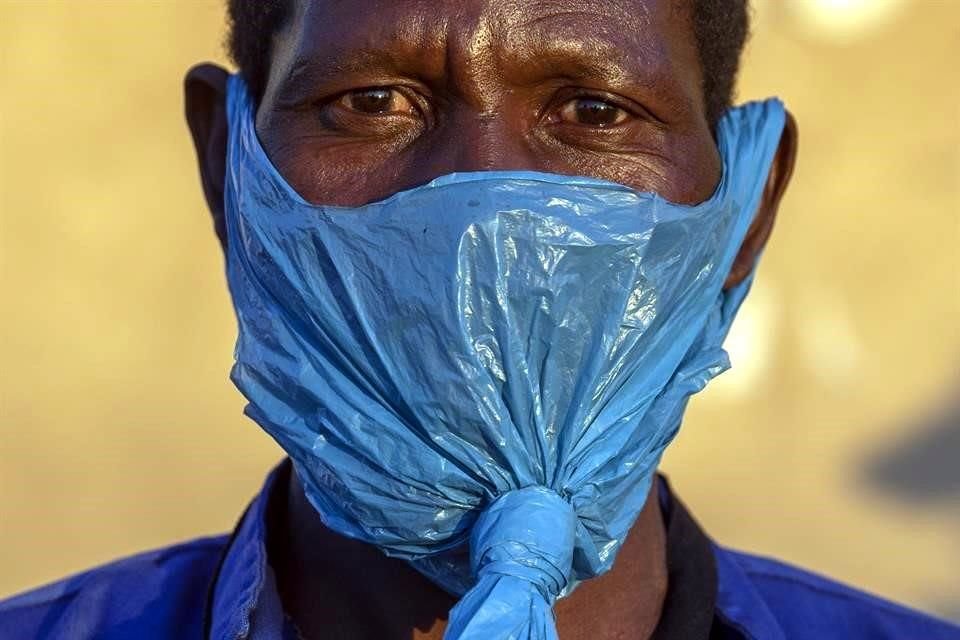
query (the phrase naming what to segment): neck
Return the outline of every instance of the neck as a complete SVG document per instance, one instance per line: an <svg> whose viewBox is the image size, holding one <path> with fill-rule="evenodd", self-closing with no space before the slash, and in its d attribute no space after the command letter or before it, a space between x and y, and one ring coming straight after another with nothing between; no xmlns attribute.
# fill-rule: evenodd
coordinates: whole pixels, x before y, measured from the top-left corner
<svg viewBox="0 0 960 640"><path fill-rule="evenodd" d="M269 534L269 555L285 610L306 640L333 637L441 640L449 611L457 601L403 561L388 557L373 546L338 535L324 526L308 501L295 472L290 474L287 501L277 500L279 512L270 519L277 524ZM645 639L651 636L659 619L667 589L666 534L654 484L644 508L624 544L611 571L581 584L571 595L558 601L554 608L559 636L565 640L592 640L627 637Z"/></svg>

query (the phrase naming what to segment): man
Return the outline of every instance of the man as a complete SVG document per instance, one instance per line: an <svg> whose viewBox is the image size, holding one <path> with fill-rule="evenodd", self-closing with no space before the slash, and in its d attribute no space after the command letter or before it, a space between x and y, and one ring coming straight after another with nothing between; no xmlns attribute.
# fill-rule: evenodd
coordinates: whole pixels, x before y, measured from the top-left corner
<svg viewBox="0 0 960 640"><path fill-rule="evenodd" d="M340 208L360 219L411 199L434 204L438 189L473 194L464 206L480 208L493 188L524 190L539 179L542 191L574 199L581 189L608 203L638 192L656 192L665 202L662 217L682 214L714 199L734 173L717 146L730 131L720 121L730 105L738 61L747 31L747 8L741 0L638 0L572 1L420 0L353 2L334 0L230 0L231 52L246 83L230 82L227 71L209 64L192 68L186 78L187 115L199 158L203 186L228 263L241 332L234 378L251 400L251 415L278 439L298 464L283 463L268 479L231 536L206 539L129 558L0 604L0 638L402 638L481 637L552 637L553 625L562 640L621 638L960 638L957 628L791 567L723 549L710 541L661 478L629 485L642 498L626 539L601 532L614 552L597 554L598 568L589 571L586 505L575 506L576 548L548 595L527 575L511 593L531 600L493 602L499 582L478 593L487 566L476 562L462 590L441 579L464 576L417 563L430 536L416 530L394 535L369 519L401 527L416 507L408 498L433 494L425 464L420 478L407 473L408 491L395 496L379 477L357 490L355 441L339 447L346 460L324 479L314 463L334 445L337 420L349 421L345 439L369 424L330 408L374 376L362 371L370 354L350 352L329 369L351 381L314 375L329 365L305 361L318 355L330 360L335 349L295 351L297 338L314 332L299 321L325 322L285 297L300 274L325 283L342 276L348 284L330 299L344 305L347 330L375 321L354 312L366 278L390 283L390 268L407 277L406 264L429 264L385 241L366 254L371 274L338 272L362 247L336 254L330 236L307 236L317 243L289 242L283 227L301 213L317 213L316 226L350 224L311 203ZM717 286L744 293L789 180L796 152L797 126L790 115L780 119L755 199ZM450 249L432 239L437 229L406 208L397 224L368 227L402 243L420 235L424 255ZM488 513L504 496L495 491L487 500L460 506L468 513L444 542L469 544L474 555ZM519 511L536 535L511 549L521 555L548 539L556 510L528 499ZM392 416L384 416L367 439L399 469L424 452L400 450L406 442L383 436ZM306 416L296 409L314 392L325 396L318 431L305 434L296 427ZM482 280L484 260L457 248L465 270ZM417 315L389 303L403 294L376 287L393 317ZM435 394L422 403L436 409L436 421L457 410ZM440 377L423 332L421 367ZM517 172L542 172L491 177L489 190L473 172ZM645 278L656 279L660 264L637 259ZM512 217L540 232L547 217ZM545 601L548 609L540 627L527 621ZM520 570L509 565L493 581L510 582ZM586 176L610 182L564 182L556 176ZM508 482L504 495L519 495L527 484ZM603 242L593 237L575 246L588 252ZM380 342L385 367L395 342ZM434 434L427 444L443 449L446 434ZM579 318L600 317L609 310L597 306ZM549 493L561 510L573 498ZM390 253L389 270L376 262L378 253ZM650 314L670 317L655 299ZM323 334L335 348L347 338ZM503 205L490 218L504 225ZM291 377L271 377L292 364ZM473 345L483 356L493 343ZM470 478L482 470L462 465Z"/></svg>

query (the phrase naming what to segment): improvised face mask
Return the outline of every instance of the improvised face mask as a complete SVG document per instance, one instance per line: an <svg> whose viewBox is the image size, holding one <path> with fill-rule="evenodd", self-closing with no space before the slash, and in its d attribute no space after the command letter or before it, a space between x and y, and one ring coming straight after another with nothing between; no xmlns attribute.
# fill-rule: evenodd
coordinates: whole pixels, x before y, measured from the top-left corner
<svg viewBox="0 0 960 640"><path fill-rule="evenodd" d="M229 84L229 158L225 201L228 233L228 277L239 325L232 379L249 401L246 412L290 454L308 497L327 527L403 558L447 590L464 596L450 614L447 639L556 638L551 605L577 582L607 571L646 500L659 459L678 429L688 397L729 366L721 345L750 281L728 291L721 289L758 204L784 122L784 109L776 99L731 110L718 125L723 177L713 196L701 205L684 206L604 180L521 171L452 174L361 208L310 205L275 170L256 137L252 101L240 76Z"/></svg>

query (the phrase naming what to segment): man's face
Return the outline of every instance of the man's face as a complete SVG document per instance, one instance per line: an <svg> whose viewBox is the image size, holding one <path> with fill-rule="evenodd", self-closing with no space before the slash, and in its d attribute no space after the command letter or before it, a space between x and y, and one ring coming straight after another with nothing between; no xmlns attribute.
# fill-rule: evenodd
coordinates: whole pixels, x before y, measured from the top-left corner
<svg viewBox="0 0 960 640"><path fill-rule="evenodd" d="M283 176L307 201L356 207L449 173L482 170L522 169L602 178L657 193L674 202L695 203L709 198L720 176L720 161L705 114L701 70L687 5L673 0L301 0L275 40L268 82L257 114L257 131L266 151Z"/></svg>

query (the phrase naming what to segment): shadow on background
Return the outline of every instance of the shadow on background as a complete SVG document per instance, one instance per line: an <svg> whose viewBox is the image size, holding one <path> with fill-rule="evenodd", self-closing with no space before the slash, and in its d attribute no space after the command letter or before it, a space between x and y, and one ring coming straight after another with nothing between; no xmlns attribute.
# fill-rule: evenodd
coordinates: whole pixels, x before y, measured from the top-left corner
<svg viewBox="0 0 960 640"><path fill-rule="evenodd" d="M862 477L869 489L899 502L912 509L937 510L945 509L953 522L956 533L957 552L960 556L960 382L946 394L944 401L931 407L930 411L905 426L903 430L907 435L886 448L870 456L863 462ZM960 588L950 593L944 593L938 611L949 618L960 621Z"/></svg>
<svg viewBox="0 0 960 640"><path fill-rule="evenodd" d="M888 449L866 459L864 476L871 488L914 506L955 506L960 511L960 432L960 383L945 402L906 428L907 435Z"/></svg>

